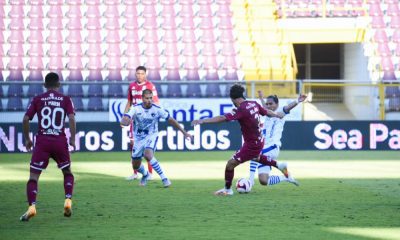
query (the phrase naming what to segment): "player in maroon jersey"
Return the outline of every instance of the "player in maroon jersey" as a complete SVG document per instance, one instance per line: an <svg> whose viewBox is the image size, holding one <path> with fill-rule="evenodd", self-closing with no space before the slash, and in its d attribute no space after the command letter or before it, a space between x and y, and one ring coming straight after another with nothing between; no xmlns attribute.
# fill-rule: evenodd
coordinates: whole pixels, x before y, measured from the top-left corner
<svg viewBox="0 0 400 240"><path fill-rule="evenodd" d="M226 164L225 175L225 187L215 192L215 195L233 195L233 192L231 188L232 182L234 175L234 168L240 164L250 160L254 160L268 166L273 166L279 169L286 175L288 175L287 168L285 163L279 163L272 159L260 154L262 150L264 142L262 131L262 123L259 115L282 118L284 116L279 113L277 114L270 110L264 108L255 101L249 101L245 99L244 94L245 88L240 85L233 85L230 90L230 97L233 103L236 108L233 112L207 119L194 120L191 125L196 125L206 123L217 123L227 121L232 121L237 120L240 124L244 142L242 146L232 157Z"/></svg>
<svg viewBox="0 0 400 240"><path fill-rule="evenodd" d="M38 190L38 180L42 171L47 168L49 162L49 158L53 158L64 175L64 187L65 193L64 212L64 216L70 217L72 213L72 196L74 184L74 177L71 171L70 164L70 158L67 139L64 130L66 116L68 116L71 136L69 144L75 149L75 139L76 129L75 114L73 104L70 98L58 92L60 85L59 78L56 73L50 73L46 75L44 86L48 91L33 98L23 119L23 132L26 148L29 152L33 146L33 151L30 164L30 176L27 185L27 197L29 205L27 212L22 215L20 221L27 221L36 215L36 198ZM29 132L29 122L37 114L38 120L38 129L34 148Z"/></svg>
<svg viewBox="0 0 400 240"><path fill-rule="evenodd" d="M146 75L146 68L143 66L138 66L136 69L136 81L130 84L128 90L128 99L127 103L125 107L124 113L128 112L131 106L142 102L142 92L146 89L150 89L153 93L153 101L156 105L160 104L157 91L155 87L151 82L147 80ZM137 171L133 167L133 163L132 161L133 175L127 177L126 180L132 180L137 179ZM133 133L132 131L133 127L131 123L130 130L130 137L131 151L134 143L133 140ZM151 179L152 167L148 161L148 170L150 174L149 179Z"/></svg>

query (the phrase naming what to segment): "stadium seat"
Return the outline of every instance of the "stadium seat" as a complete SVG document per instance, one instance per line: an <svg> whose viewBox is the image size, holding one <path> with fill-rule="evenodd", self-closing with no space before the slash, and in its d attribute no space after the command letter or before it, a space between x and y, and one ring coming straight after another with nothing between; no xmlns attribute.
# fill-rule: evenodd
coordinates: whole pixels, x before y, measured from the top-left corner
<svg viewBox="0 0 400 240"><path fill-rule="evenodd" d="M68 81L77 82L82 82L83 80L83 76L81 70L82 69L73 69L75 70L71 70L67 78Z"/></svg>
<svg viewBox="0 0 400 240"><path fill-rule="evenodd" d="M30 97L34 97L43 93L44 92L44 88L42 82L41 84L35 83L30 83L28 89L27 96Z"/></svg>
<svg viewBox="0 0 400 240"><path fill-rule="evenodd" d="M385 28L386 26L386 25L382 16L372 16L371 26L374 28Z"/></svg>
<svg viewBox="0 0 400 240"><path fill-rule="evenodd" d="M122 81L122 76L120 70L121 69L109 69L109 75L105 78L109 81L113 81L115 82Z"/></svg>
<svg viewBox="0 0 400 240"><path fill-rule="evenodd" d="M389 111L400 111L400 98L398 97L394 97L396 98L390 98L389 101Z"/></svg>
<svg viewBox="0 0 400 240"><path fill-rule="evenodd" d="M83 111L84 109L84 107L83 102L81 97L72 97L72 100L74 105L75 111Z"/></svg>
<svg viewBox="0 0 400 240"><path fill-rule="evenodd" d="M400 97L400 91L399 87L395 86L387 86L385 89L385 94L387 98L396 97Z"/></svg>
<svg viewBox="0 0 400 240"><path fill-rule="evenodd" d="M378 50L378 55L384 57L390 57L392 54L387 43L385 42L383 43L378 43L377 52Z"/></svg>
<svg viewBox="0 0 400 240"><path fill-rule="evenodd" d="M88 68L90 69L89 74L87 78L88 81L95 82L102 82L103 80L102 74L100 69L92 69Z"/></svg>
<svg viewBox="0 0 400 240"><path fill-rule="evenodd" d="M165 97L165 95L162 89L162 87L160 83L156 83L153 85L155 85L157 92L159 98L161 98Z"/></svg>
<svg viewBox="0 0 400 240"><path fill-rule="evenodd" d="M83 89L81 84L69 84L68 89L68 91L67 95L71 97L82 97L84 96Z"/></svg>
<svg viewBox="0 0 400 240"><path fill-rule="evenodd" d="M159 81L161 80L161 76L159 70L160 69L152 69L148 68L147 71L147 79L151 81Z"/></svg>
<svg viewBox="0 0 400 240"><path fill-rule="evenodd" d="M44 68L34 69L30 69L30 67L27 68L31 70L30 71L29 75L27 79L27 81L32 82L43 82L44 79L42 73L42 69ZM40 58L36 58L39 59L41 62L41 59Z"/></svg>
<svg viewBox="0 0 400 240"><path fill-rule="evenodd" d="M102 97L104 95L103 92L102 85L98 84L91 84L90 86L89 84L88 93L88 97Z"/></svg>
<svg viewBox="0 0 400 240"><path fill-rule="evenodd" d="M393 29L399 29L400 27L400 15L396 16L397 15L393 16L392 15L390 22L390 27Z"/></svg>
<svg viewBox="0 0 400 240"><path fill-rule="evenodd" d="M3 105L1 97L0 100L0 111L3 111Z"/></svg>
<svg viewBox="0 0 400 240"><path fill-rule="evenodd" d="M23 109L22 98L18 97L9 97L8 100L7 106L6 110L9 111L22 111Z"/></svg>
<svg viewBox="0 0 400 240"><path fill-rule="evenodd" d="M388 38L385 30L383 29L376 29L374 36L374 40L379 43L386 43L388 42Z"/></svg>
<svg viewBox="0 0 400 240"><path fill-rule="evenodd" d="M211 82L207 84L206 91L206 97L219 97L223 96L221 94L220 85L217 83L213 83Z"/></svg>
<svg viewBox="0 0 400 240"><path fill-rule="evenodd" d="M7 96L10 97L22 97L24 95L23 92L23 88L21 84L10 84L8 89Z"/></svg>
<svg viewBox="0 0 400 240"><path fill-rule="evenodd" d="M2 85L0 85L0 98L3 97L4 97L4 93Z"/></svg>
<svg viewBox="0 0 400 240"><path fill-rule="evenodd" d="M182 97L182 95L181 84L179 83L170 83L167 88L166 97Z"/></svg>
<svg viewBox="0 0 400 240"><path fill-rule="evenodd" d="M191 97L195 98L202 97L200 85L199 81L198 83L189 83L187 87L186 93L186 97L190 97L191 99Z"/></svg>
<svg viewBox="0 0 400 240"><path fill-rule="evenodd" d="M387 4L386 15L389 16L398 16L400 15L400 11L398 3L394 2L390 2Z"/></svg>
<svg viewBox="0 0 400 240"><path fill-rule="evenodd" d="M90 97L88 103L88 110L91 111L103 111L104 109L102 101L102 98L100 97Z"/></svg>
<svg viewBox="0 0 400 240"><path fill-rule="evenodd" d="M200 77L197 69L189 69L188 68L187 73L185 77L188 80L200 80Z"/></svg>
<svg viewBox="0 0 400 240"><path fill-rule="evenodd" d="M107 94L110 97L124 97L126 94L123 93L123 90L121 84L109 84L109 86Z"/></svg>

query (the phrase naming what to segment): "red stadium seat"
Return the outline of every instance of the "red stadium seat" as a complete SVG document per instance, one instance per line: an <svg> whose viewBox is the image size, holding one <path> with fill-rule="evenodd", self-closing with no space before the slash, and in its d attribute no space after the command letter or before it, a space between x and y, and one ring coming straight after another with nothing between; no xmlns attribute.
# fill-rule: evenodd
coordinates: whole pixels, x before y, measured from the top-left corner
<svg viewBox="0 0 400 240"><path fill-rule="evenodd" d="M40 4L35 5L37 4L30 4L31 6L29 11L27 15L32 19L37 18L43 18L44 16L44 15L41 4L39 5Z"/></svg>
<svg viewBox="0 0 400 240"><path fill-rule="evenodd" d="M397 2L390 2L389 4L388 2L386 13L387 16L399 16L400 14L399 3Z"/></svg>

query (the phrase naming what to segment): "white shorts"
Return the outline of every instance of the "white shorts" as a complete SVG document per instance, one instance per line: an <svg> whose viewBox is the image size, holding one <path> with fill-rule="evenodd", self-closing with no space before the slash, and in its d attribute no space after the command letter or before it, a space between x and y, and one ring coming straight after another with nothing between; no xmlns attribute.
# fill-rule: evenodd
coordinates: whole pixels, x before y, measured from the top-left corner
<svg viewBox="0 0 400 240"><path fill-rule="evenodd" d="M148 136L143 139L134 139L134 145L132 151L132 161L136 160L140 160L143 156L145 149L152 149L154 153L155 151L158 138L158 134L154 134Z"/></svg>
<svg viewBox="0 0 400 240"><path fill-rule="evenodd" d="M280 150L280 147L275 145L274 146L266 147L263 149L262 154L275 160L278 158ZM268 166L259 164L258 167L258 174L269 174L271 170L271 166Z"/></svg>

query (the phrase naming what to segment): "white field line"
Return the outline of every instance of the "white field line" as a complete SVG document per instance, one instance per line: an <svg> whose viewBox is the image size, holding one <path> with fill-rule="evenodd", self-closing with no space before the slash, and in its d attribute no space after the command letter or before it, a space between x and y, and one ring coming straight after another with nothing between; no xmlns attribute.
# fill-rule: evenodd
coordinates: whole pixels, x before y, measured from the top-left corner
<svg viewBox="0 0 400 240"><path fill-rule="evenodd" d="M400 178L400 161L391 160L389 161L346 161L293 161L289 162L289 169L293 176L300 179L313 178L364 178L362 179L377 178L387 179L394 178ZM160 160L160 164L169 178L174 179L223 179L224 175L225 161L211 162L196 161L186 162L168 162L164 163ZM80 162L72 164L72 170L83 178L85 173L97 174L120 177L126 177L132 173L131 166L129 161L125 162L120 161L118 162ZM2 164L0 167L0 181L15 180L21 180L25 181L29 175L28 164ZM55 164L50 164L47 170L41 175L41 180L61 180L60 172L55 168ZM245 163L236 168L235 175L236 178L248 176L249 164ZM273 169L273 174L281 174L275 169Z"/></svg>
<svg viewBox="0 0 400 240"><path fill-rule="evenodd" d="M379 228L375 227L367 228L342 227L337 227L335 228L329 228L328 231L340 233L347 235L352 235L361 237L365 237L373 239L392 240L396 240L400 239L400 228Z"/></svg>

